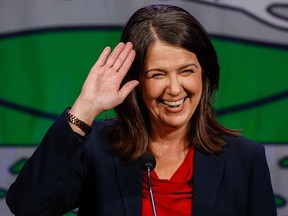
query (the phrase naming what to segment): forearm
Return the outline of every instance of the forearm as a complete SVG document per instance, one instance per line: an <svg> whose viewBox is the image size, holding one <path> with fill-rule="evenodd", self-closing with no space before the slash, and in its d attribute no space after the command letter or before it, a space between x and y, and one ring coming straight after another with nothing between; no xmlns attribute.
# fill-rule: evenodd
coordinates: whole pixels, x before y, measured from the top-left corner
<svg viewBox="0 0 288 216"><path fill-rule="evenodd" d="M62 196L66 196L63 192L63 188L67 186L73 175L81 175L81 164L79 159L84 147L79 138L71 129L65 118L65 115L62 115L59 120L56 121L48 131L37 149L29 160L28 160L15 181L9 190L6 199L9 206L14 214L19 215L40 215L47 215L53 213L53 214L63 210L60 200ZM81 181L78 177L78 182L73 186L81 188ZM75 191L81 191L76 189L71 196L75 196L76 201L77 194ZM75 204L71 202L69 205L74 206Z"/></svg>

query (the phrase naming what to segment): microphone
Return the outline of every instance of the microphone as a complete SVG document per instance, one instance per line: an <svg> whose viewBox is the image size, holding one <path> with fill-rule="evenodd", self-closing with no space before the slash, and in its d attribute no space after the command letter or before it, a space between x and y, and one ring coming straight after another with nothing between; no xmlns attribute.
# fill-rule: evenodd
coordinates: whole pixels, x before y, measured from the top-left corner
<svg viewBox="0 0 288 216"><path fill-rule="evenodd" d="M152 207L153 215L156 216L157 216L156 209L153 192L152 188L151 177L151 171L154 170L154 169L156 165L156 160L153 154L149 152L144 152L140 157L141 166L143 170L147 171L148 178L149 190Z"/></svg>
<svg viewBox="0 0 288 216"><path fill-rule="evenodd" d="M140 157L141 166L143 170L148 171L149 168L151 172L153 169L154 171L154 169L156 165L156 160L153 154L149 152L144 152L146 153L143 153Z"/></svg>

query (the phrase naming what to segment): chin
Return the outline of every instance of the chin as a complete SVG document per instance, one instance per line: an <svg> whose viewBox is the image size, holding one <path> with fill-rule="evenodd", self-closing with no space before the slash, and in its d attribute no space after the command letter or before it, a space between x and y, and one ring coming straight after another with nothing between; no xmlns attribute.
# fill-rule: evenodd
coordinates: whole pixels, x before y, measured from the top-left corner
<svg viewBox="0 0 288 216"><path fill-rule="evenodd" d="M189 122L190 121L184 120L186 121L182 120L173 120L171 121L166 121L166 125L170 126L171 127L179 128L180 127L187 126Z"/></svg>

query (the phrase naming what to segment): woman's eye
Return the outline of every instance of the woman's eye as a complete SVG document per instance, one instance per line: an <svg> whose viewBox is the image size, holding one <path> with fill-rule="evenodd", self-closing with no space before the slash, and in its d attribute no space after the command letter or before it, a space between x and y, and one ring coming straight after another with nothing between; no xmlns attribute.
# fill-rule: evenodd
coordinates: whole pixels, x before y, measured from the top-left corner
<svg viewBox="0 0 288 216"><path fill-rule="evenodd" d="M190 75L191 74L195 72L192 70L185 70L181 72L181 75L186 76Z"/></svg>
<svg viewBox="0 0 288 216"><path fill-rule="evenodd" d="M148 78L150 78L159 79L164 77L164 74L162 73L150 73L152 74L148 74Z"/></svg>
<svg viewBox="0 0 288 216"><path fill-rule="evenodd" d="M165 76L163 74L159 73L155 74L153 74L154 79L155 78Z"/></svg>

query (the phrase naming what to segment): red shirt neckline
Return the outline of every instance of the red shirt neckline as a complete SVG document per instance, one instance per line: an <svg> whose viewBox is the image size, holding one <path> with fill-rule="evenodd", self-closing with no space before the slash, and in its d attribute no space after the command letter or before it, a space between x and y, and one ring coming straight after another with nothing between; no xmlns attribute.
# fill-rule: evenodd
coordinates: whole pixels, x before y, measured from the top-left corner
<svg viewBox="0 0 288 216"><path fill-rule="evenodd" d="M194 153L194 148L190 148L183 162L170 179L159 179L154 169L151 173L152 186L156 208L157 214L159 216L173 216L177 215L186 216L191 216L192 210L193 184L192 179L193 175ZM143 181L142 211L142 216L153 216L149 190L147 172L144 172Z"/></svg>

